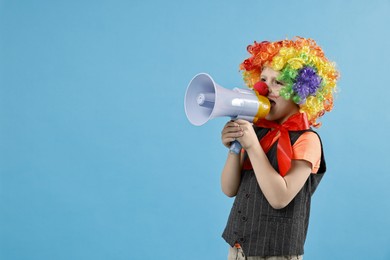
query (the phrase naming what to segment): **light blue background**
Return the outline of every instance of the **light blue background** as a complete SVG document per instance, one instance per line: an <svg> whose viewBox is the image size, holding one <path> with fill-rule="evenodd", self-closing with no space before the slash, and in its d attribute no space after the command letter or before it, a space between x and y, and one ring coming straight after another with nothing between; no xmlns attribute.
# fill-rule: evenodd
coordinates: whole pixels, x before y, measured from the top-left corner
<svg viewBox="0 0 390 260"><path fill-rule="evenodd" d="M125 0L17 1L0 0L0 259L226 259L228 247L221 237L233 200L224 196L220 190L220 174L227 152L220 140L220 132L227 118L216 119L201 127L192 126L184 115L183 100L188 81L198 72L209 72L218 83L227 88L244 87L238 68L239 63L247 57L246 46L256 40L278 40L297 35L314 38L324 50L329 59L336 61L342 76L334 110L322 119L323 125L319 130L325 146L328 171L313 199L312 214L304 259L390 259L389 144L388 137L390 122L389 112L390 0L354 1L259 1L217 1L207 0L189 1Z"/></svg>

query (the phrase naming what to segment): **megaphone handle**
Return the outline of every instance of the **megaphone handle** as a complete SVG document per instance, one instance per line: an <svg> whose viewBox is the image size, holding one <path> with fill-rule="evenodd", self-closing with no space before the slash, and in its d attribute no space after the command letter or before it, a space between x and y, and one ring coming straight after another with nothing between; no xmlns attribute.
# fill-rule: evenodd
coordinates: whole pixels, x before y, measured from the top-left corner
<svg viewBox="0 0 390 260"><path fill-rule="evenodd" d="M230 147L229 151L232 153L239 154L241 150L242 146L241 145L238 141L233 141Z"/></svg>

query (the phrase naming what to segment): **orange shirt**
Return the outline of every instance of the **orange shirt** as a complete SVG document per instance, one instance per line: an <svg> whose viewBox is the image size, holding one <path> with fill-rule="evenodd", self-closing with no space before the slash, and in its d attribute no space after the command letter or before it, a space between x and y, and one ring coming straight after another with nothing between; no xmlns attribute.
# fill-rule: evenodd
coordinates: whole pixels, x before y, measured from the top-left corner
<svg viewBox="0 0 390 260"><path fill-rule="evenodd" d="M294 144L292 147L293 153L292 159L299 160L305 160L311 163L312 167L312 173L317 173L319 169L320 165L321 157L321 144L319 138L315 133L309 131L302 134ZM272 144L277 140L280 135L280 131L275 137L272 142Z"/></svg>

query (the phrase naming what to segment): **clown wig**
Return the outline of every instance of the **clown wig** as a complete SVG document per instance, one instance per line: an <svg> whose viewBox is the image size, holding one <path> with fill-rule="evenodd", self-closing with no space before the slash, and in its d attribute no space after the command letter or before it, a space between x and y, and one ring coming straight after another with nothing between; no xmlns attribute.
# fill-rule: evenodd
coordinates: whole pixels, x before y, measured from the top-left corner
<svg viewBox="0 0 390 260"><path fill-rule="evenodd" d="M335 69L335 64L331 62L325 57L324 53L314 40L297 37L292 40L286 40L274 42L269 42L265 41L260 43L255 42L247 47L248 52L252 55L247 59L241 63L240 68L243 72L243 78L248 87L252 89L254 85L259 81L262 69L267 66L280 73L278 79L284 83L284 87L280 91L280 95L287 100L291 100L300 106L300 111L306 113L308 119L310 124L315 127L321 126L316 120L325 113L332 110L333 106L333 95L336 90L336 82L339 77L339 72Z"/></svg>

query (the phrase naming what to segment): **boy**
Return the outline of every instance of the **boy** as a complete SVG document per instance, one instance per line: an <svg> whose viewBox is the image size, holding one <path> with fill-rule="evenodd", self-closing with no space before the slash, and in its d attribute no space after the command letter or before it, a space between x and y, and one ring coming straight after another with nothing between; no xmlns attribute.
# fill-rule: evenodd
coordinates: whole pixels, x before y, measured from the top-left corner
<svg viewBox="0 0 390 260"><path fill-rule="evenodd" d="M254 126L246 120L237 120L228 122L222 131L222 143L228 148L233 140L238 140L243 147L242 154L229 153L221 177L222 191L229 197L236 196L227 224L222 236L230 245L228 259L302 259L309 218L311 198L326 169L322 146L319 136L309 126L320 127L317 119L333 108L333 95L339 75L334 65L326 59L323 52L314 40L297 37L292 40L256 43L247 47L251 56L241 64L245 83L251 88L259 81L266 83L269 91L267 96L271 104L270 112L264 120L257 121Z"/></svg>

